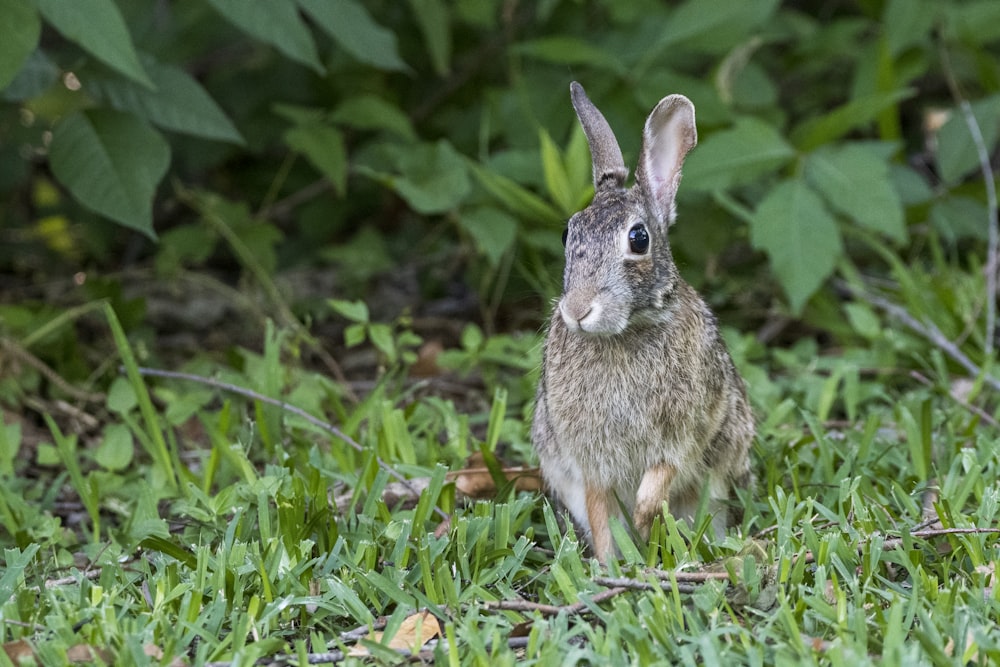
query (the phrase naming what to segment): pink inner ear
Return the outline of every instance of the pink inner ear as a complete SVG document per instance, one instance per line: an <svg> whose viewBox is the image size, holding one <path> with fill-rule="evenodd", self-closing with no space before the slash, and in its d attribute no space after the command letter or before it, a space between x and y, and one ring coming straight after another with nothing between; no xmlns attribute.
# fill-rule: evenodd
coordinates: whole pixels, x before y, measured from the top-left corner
<svg viewBox="0 0 1000 667"><path fill-rule="evenodd" d="M662 220L669 222L672 215L677 187L679 183L682 163L687 153L697 141L692 108L689 101L681 96L670 96L663 99L651 114L645 127L642 157L643 185L650 204Z"/></svg>

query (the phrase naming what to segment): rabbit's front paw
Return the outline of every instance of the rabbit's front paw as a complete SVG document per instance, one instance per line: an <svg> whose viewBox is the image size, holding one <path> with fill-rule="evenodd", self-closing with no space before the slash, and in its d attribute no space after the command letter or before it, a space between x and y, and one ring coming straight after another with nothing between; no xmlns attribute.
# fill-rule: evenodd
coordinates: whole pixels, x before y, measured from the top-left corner
<svg viewBox="0 0 1000 667"><path fill-rule="evenodd" d="M641 539L648 540L653 520L663 512L663 503L669 499L671 485L676 475L676 470L671 464L663 463L647 469L641 480L636 496L635 508L633 512L633 521Z"/></svg>

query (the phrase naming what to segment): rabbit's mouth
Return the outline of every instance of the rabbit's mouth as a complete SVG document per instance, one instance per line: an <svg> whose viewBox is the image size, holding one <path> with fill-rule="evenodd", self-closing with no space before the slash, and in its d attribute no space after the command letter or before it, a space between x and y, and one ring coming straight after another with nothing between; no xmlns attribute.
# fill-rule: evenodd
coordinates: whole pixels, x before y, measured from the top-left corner
<svg viewBox="0 0 1000 667"><path fill-rule="evenodd" d="M619 313L616 309L608 308L601 298L574 298L575 295L566 295L559 303L558 309L562 320L570 332L596 336L613 336L621 334L626 328L628 323L627 313Z"/></svg>

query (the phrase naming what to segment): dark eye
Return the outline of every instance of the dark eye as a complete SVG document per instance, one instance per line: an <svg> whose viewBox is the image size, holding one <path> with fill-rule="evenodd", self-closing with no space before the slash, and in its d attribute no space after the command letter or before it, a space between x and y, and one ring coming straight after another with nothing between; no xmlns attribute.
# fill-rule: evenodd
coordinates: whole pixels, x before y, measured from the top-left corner
<svg viewBox="0 0 1000 667"><path fill-rule="evenodd" d="M564 229L562 233L562 244L565 248L567 240L568 236L568 229Z"/></svg>
<svg viewBox="0 0 1000 667"><path fill-rule="evenodd" d="M649 236L647 230L643 225L639 224L630 229L628 236L630 249L634 254L644 254L648 251L649 245Z"/></svg>

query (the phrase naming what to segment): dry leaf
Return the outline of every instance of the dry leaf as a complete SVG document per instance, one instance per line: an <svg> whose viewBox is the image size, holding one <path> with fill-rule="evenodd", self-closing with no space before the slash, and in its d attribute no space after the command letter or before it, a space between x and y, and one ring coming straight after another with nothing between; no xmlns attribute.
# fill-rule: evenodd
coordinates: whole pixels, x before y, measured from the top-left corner
<svg viewBox="0 0 1000 667"><path fill-rule="evenodd" d="M73 663L91 663L99 660L105 663L112 664L113 658L110 652L104 649L96 648L83 643L74 645L67 649L66 656L68 662Z"/></svg>
<svg viewBox="0 0 1000 667"><path fill-rule="evenodd" d="M23 639L4 643L3 646L5 652L12 663L17 664L23 661L34 660L34 656L33 649L30 643Z"/></svg>
<svg viewBox="0 0 1000 667"><path fill-rule="evenodd" d="M492 476L483 462L483 456L479 453L474 453L466 462L466 467L461 470L449 472L446 479L455 483L457 491L463 496L474 499L484 499L496 496L497 488ZM516 491L541 491L541 476L538 468L516 467L509 467L501 469L507 481L513 481Z"/></svg>
<svg viewBox="0 0 1000 667"><path fill-rule="evenodd" d="M396 633L385 646L400 651L414 653L430 640L441 635L440 626L436 618L429 611L424 610L407 617L400 625ZM352 647L348 655L354 657L361 657L369 655L367 647L359 644ZM383 637L383 632L374 632L367 638L372 641L382 643Z"/></svg>

